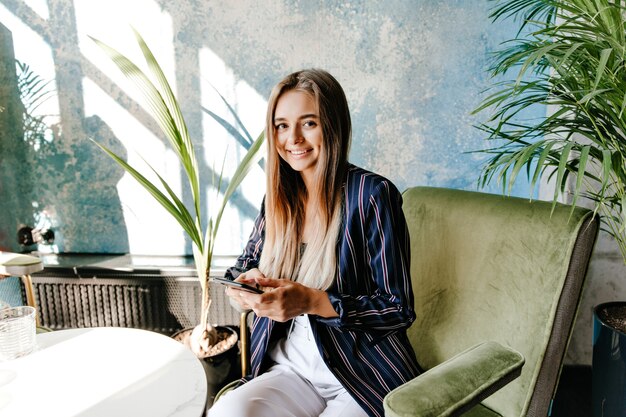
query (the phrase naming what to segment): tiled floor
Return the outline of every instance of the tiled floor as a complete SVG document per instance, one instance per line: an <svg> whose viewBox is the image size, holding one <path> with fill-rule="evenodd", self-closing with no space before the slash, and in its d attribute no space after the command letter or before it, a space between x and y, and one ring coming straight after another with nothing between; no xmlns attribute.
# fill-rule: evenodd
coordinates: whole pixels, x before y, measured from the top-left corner
<svg viewBox="0 0 626 417"><path fill-rule="evenodd" d="M592 379L590 366L564 366L552 409L552 413L551 417L589 417L592 415L591 408L591 381Z"/></svg>

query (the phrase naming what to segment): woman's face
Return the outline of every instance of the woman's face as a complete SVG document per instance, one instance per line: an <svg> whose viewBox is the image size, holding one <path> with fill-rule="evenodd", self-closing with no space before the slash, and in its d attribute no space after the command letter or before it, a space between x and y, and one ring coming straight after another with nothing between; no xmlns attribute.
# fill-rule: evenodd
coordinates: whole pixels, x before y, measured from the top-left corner
<svg viewBox="0 0 626 417"><path fill-rule="evenodd" d="M310 183L323 145L323 138L322 129L315 100L307 93L295 90L290 90L279 96L274 114L274 123L277 152L294 170L300 172L306 183Z"/></svg>

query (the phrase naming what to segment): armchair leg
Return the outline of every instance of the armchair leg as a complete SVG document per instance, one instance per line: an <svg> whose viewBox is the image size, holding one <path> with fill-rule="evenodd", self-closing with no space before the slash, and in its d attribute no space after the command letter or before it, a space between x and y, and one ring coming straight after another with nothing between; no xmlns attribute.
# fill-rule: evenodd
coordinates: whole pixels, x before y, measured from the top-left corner
<svg viewBox="0 0 626 417"><path fill-rule="evenodd" d="M40 326L39 316L32 283L32 279L30 274L26 274L21 277L26 293L26 300L28 305L34 307L36 310L35 314L36 326Z"/></svg>
<svg viewBox="0 0 626 417"><path fill-rule="evenodd" d="M249 371L249 338L247 322L247 318L250 310L245 311L241 312L240 317L240 329L241 351L241 367L242 377L246 376Z"/></svg>

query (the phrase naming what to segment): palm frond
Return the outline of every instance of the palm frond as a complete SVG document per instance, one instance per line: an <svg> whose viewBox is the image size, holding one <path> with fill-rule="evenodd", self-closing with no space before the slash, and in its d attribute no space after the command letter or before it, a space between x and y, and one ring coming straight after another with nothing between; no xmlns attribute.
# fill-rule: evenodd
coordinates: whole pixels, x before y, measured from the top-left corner
<svg viewBox="0 0 626 417"><path fill-rule="evenodd" d="M493 7L491 17L495 21L513 18L521 20L518 36L504 44L494 55L489 71L493 77L509 76L510 80L496 83L491 93L485 97L474 113L490 112L485 121L476 127L487 134L486 140L499 144L483 150L489 156L478 181L483 186L494 180L504 181L502 191L509 191L525 166L532 190L542 175L555 180L554 204L566 193L571 193L573 205L582 197L594 202L596 211L601 212L608 229L617 239L626 262L626 234L624 230L623 206L626 184L626 116L626 6L623 2L606 0L501 0ZM550 107L556 111L537 120L522 119L524 111L537 106ZM569 178L574 178L570 191L567 185ZM527 35L519 36L525 30Z"/></svg>
<svg viewBox="0 0 626 417"><path fill-rule="evenodd" d="M160 186L156 185L123 159L101 144L95 143L148 191L152 196L181 226L193 243L192 248L195 264L203 291L201 325L206 326L206 315L210 302L208 278L215 241L219 225L224 209L230 198L252 167L259 160L263 134L252 144L238 166L220 202L217 203L217 213L209 215L206 229L202 227L201 214L202 203L201 198L199 172L194 147L178 102L160 66L147 44L138 32L134 31L135 36L151 75L155 82L132 61L111 47L96 39L92 39L111 59L125 76L132 81L142 94L150 113L161 129L178 158L184 170L193 201L193 215L160 174L148 164L153 173L158 179ZM222 183L223 163L216 191L219 198ZM245 134L249 136L239 118L235 117ZM229 109L234 115L234 109L227 103ZM226 129L229 133L234 134L232 130Z"/></svg>
<svg viewBox="0 0 626 417"><path fill-rule="evenodd" d="M184 205L179 205L180 201L176 198L174 202L156 186L143 175L111 150L103 145L92 139L91 140L99 147L136 180L140 185L146 189L163 208L173 216L173 217L188 234L194 243L200 248L202 248L202 243L198 235L198 231L192 221L191 225L187 220L191 217ZM168 192L172 194L171 189L167 186ZM159 179L164 182L160 176Z"/></svg>
<svg viewBox="0 0 626 417"><path fill-rule="evenodd" d="M133 29L135 36L153 76L156 78L162 97L165 107L171 115L175 128L176 137L170 139L175 140L180 149L180 160L185 170L188 177L197 216L200 216L200 194L198 166L192 141L188 133L188 130L177 101L167 80L160 66L149 48L139 33Z"/></svg>

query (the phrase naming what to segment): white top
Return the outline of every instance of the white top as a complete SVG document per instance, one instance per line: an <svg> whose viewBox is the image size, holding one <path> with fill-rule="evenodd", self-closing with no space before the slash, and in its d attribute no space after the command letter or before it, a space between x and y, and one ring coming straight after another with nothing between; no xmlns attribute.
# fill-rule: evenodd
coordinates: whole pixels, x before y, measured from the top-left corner
<svg viewBox="0 0 626 417"><path fill-rule="evenodd" d="M198 417L202 415L206 406L207 388L205 373L200 362L191 351L180 343L166 336L145 330L109 327L65 330L38 334L36 351L24 357L0 363L0 416L18 417L23 416L154 416Z"/></svg>
<svg viewBox="0 0 626 417"><path fill-rule="evenodd" d="M292 326L289 330L287 336L279 341L270 352L270 357L277 365L288 367L305 379L309 381L321 396L327 400L335 397L345 389L330 370L319 353L313 333L310 324L308 314L295 317L292 322Z"/></svg>

